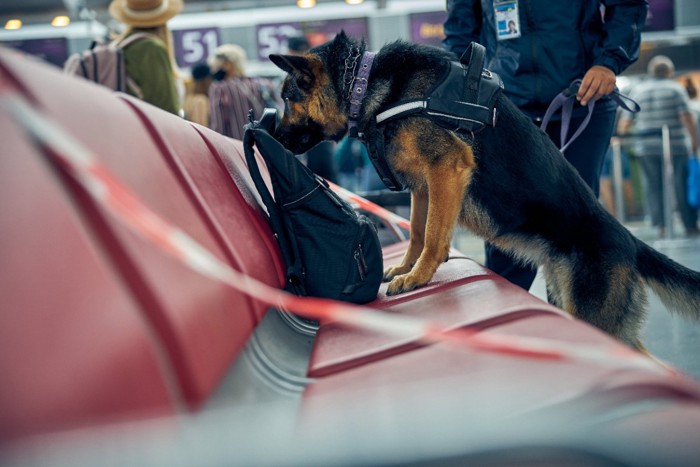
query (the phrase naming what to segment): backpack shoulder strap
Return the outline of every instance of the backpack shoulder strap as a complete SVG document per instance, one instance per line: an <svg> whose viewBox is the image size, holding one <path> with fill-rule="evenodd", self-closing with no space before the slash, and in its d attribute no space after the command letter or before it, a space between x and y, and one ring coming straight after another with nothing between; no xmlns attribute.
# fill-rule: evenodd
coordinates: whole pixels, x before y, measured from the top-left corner
<svg viewBox="0 0 700 467"><path fill-rule="evenodd" d="M295 238L291 238L294 234L286 223L280 208L267 187L260 172L253 148L255 144L255 131L256 121L246 125L243 139L244 153L249 172L256 188L267 210L272 229L277 237L286 269L285 273L286 281L285 288L298 295L303 296L307 294L303 281L303 274L299 260L299 253ZM260 152L267 163L266 154Z"/></svg>
<svg viewBox="0 0 700 467"><path fill-rule="evenodd" d="M135 33L121 39L113 41L112 44L121 48L124 48L142 39L151 38L160 40L156 35L148 33Z"/></svg>
<svg viewBox="0 0 700 467"><path fill-rule="evenodd" d="M117 47L119 49L124 49L130 45L140 40L150 38L160 40L155 34L143 33L136 33L128 36L128 37L113 41L110 45ZM143 94L140 87L125 71L126 77L126 86L138 99L143 99Z"/></svg>

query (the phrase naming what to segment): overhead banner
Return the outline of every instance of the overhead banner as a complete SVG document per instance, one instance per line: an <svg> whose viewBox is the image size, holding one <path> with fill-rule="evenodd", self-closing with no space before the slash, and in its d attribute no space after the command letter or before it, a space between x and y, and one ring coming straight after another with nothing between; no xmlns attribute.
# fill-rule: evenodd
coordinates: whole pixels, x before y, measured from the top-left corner
<svg viewBox="0 0 700 467"><path fill-rule="evenodd" d="M15 49L31 55L36 56L50 63L62 68L69 54L67 39L63 37L58 38L25 39L21 40L0 41L1 45Z"/></svg>
<svg viewBox="0 0 700 467"><path fill-rule="evenodd" d="M645 25L644 32L663 31L673 31L675 28L675 17L674 15L675 5L675 0L648 0L649 7Z"/></svg>
<svg viewBox="0 0 700 467"><path fill-rule="evenodd" d="M256 26L256 33L258 49L258 60L267 61L270 54L288 53L287 42L290 37L305 36L313 48L333 39L339 31L344 30L347 35L357 39L364 39L369 43L367 17L356 18L295 22L264 24Z"/></svg>

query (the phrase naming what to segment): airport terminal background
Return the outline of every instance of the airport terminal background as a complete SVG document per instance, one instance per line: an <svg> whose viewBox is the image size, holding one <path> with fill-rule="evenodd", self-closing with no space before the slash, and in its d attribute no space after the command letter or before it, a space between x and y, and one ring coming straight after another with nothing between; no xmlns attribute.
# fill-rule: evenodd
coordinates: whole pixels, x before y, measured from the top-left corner
<svg viewBox="0 0 700 467"><path fill-rule="evenodd" d="M445 10L445 0L389 0L371 1L317 0L312 8L299 8L294 0L185 0L185 11L169 22L173 35L178 64L184 72L204 61L219 44L232 43L242 46L248 54L250 75L279 76L280 71L266 59L269 53L285 53L287 38L304 33L314 46L324 42L342 28L351 35L365 38L370 48L376 50L386 43L400 38L440 46ZM119 26L111 21L107 10L110 0L3 0L0 4L0 45L20 49L60 67L70 54L86 49L95 38L105 37ZM660 54L670 56L676 67L676 77L691 77L700 90L700 0L649 0L650 12L643 38L641 58L620 77L621 88L641 78L651 57ZM700 380L700 325L669 315L654 296L650 296L651 308L644 339L653 354ZM659 238L644 216L637 182L634 201L642 214L623 218L625 225L636 235L679 262L700 271L700 239ZM464 231L459 231L453 240L456 247L479 262L483 262L483 242ZM545 299L543 281L538 278L531 292ZM675 232L683 232L678 219ZM409 214L405 208L399 208L402 214Z"/></svg>

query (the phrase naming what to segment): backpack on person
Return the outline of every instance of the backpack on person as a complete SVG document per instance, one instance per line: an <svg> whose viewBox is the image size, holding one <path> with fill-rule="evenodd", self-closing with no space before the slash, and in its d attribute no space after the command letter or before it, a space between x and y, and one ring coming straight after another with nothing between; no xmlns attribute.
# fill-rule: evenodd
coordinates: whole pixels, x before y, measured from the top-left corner
<svg viewBox="0 0 700 467"><path fill-rule="evenodd" d="M124 57L124 48L139 40L156 36L146 33L135 33L120 41L115 41L105 44L94 42L88 50L72 54L65 63L63 69L65 73L79 76L104 86L115 91L124 92L129 91L139 98L143 97L139 86L127 76Z"/></svg>
<svg viewBox="0 0 700 467"><path fill-rule="evenodd" d="M356 213L354 209L330 189L326 181L314 174L276 140L271 135L277 122L276 109L266 109L259 122L254 122L250 115L250 123L246 125L243 139L246 161L255 186L267 209L272 229L279 243L286 269L286 280L285 289L298 295L306 295L357 303L366 303L376 298L383 276L383 257L375 225L366 216ZM272 184L274 199L262 178L253 149L255 144L267 165Z"/></svg>

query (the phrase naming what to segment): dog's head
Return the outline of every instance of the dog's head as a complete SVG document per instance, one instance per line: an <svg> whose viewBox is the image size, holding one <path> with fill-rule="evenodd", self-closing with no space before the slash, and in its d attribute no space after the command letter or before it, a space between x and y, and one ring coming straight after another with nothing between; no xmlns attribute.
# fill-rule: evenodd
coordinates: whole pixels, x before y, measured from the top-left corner
<svg viewBox="0 0 700 467"><path fill-rule="evenodd" d="M342 88L338 87L337 69L343 69L344 63L341 51L349 48L349 38L342 32L332 41L315 48L302 56L270 54L271 61L288 74L283 83L281 94L285 104L284 116L275 134L276 138L287 148L296 153L303 153L324 139L337 141L346 133L348 119L345 109L346 105L342 95Z"/></svg>

